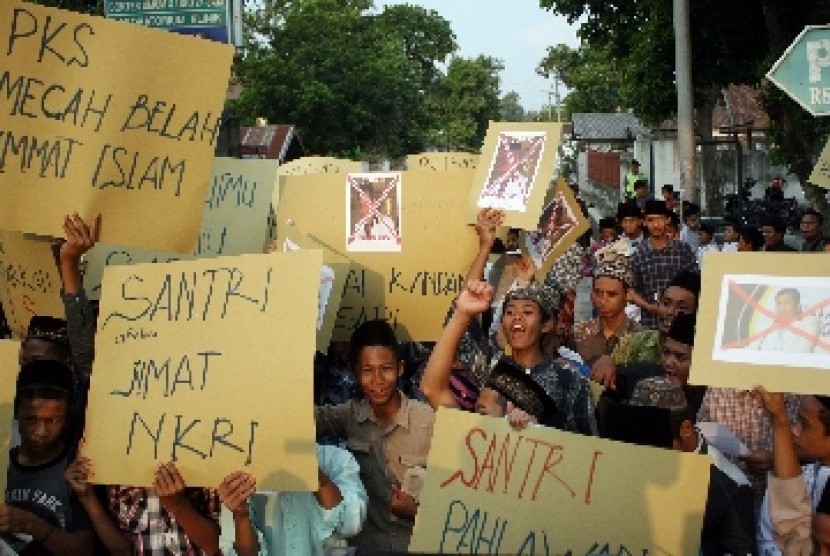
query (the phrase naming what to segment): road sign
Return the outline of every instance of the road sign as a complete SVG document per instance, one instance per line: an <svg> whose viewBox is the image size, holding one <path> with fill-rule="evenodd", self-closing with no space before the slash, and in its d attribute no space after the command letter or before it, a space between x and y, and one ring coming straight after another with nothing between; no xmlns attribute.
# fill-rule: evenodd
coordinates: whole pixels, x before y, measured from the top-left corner
<svg viewBox="0 0 830 556"><path fill-rule="evenodd" d="M807 26L784 53L767 74L768 78L814 116L830 116L830 25L824 26Z"/></svg>
<svg viewBox="0 0 830 556"><path fill-rule="evenodd" d="M197 35L224 43L233 42L235 24L241 3L237 0L105 0L105 13L108 18L126 21L150 27L162 28L183 34Z"/></svg>

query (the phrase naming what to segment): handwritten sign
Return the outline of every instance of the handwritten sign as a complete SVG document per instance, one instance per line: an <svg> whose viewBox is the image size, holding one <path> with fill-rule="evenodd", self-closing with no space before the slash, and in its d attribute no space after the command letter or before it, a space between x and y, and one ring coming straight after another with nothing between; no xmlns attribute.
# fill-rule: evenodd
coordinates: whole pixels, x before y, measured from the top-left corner
<svg viewBox="0 0 830 556"><path fill-rule="evenodd" d="M175 461L189 486L217 486L228 472L241 469L254 475L261 490L311 490L317 487L317 479L312 387L318 280L321 264L320 251L250 255L173 263L110 267L105 270L96 341L96 356L89 397L85 452L92 460L108 464L96 466L95 480L104 484L150 485L158 462Z"/></svg>
<svg viewBox="0 0 830 556"><path fill-rule="evenodd" d="M228 45L11 0L0 4L0 39L5 51L0 70L0 112L3 116L0 137L0 218L5 228L60 236L64 214L77 211L89 219L100 211L110 216L101 237L103 242L186 252L194 249L202 212L193 210L204 198L221 119L233 50Z"/></svg>
<svg viewBox="0 0 830 556"><path fill-rule="evenodd" d="M829 138L809 178L810 182L823 188L830 189L830 138Z"/></svg>
<svg viewBox="0 0 830 556"><path fill-rule="evenodd" d="M474 230L465 224L467 191L461 184L471 182L472 171L449 172L401 172L401 181L406 184L406 191L402 198L402 227L400 232L406 239L400 252L351 252L349 257L353 264L344 284L343 296L333 334L333 340L348 340L355 328L365 321L379 318L388 320L395 328L399 338L423 341L437 340L441 332L445 315L452 301L462 288L467 269L477 250L477 238ZM320 174L308 176L290 176L286 178L279 209L279 222L290 220L313 239L342 254L345 249L346 199L343 193L348 177L344 174ZM285 225L279 228L278 241L282 241Z"/></svg>
<svg viewBox="0 0 830 556"><path fill-rule="evenodd" d="M297 158L280 166L279 171L279 176L300 175L328 173L348 173L361 172L363 168L362 162L332 157L314 156Z"/></svg>
<svg viewBox="0 0 830 556"><path fill-rule="evenodd" d="M419 170L426 171L473 170L475 170L477 166L479 155L471 153L461 152L425 152L420 154L408 155L406 161L408 170L413 171Z"/></svg>
<svg viewBox="0 0 830 556"><path fill-rule="evenodd" d="M749 253L736 258L727 253L710 253L703 271L698 322L713 323L712 326L697 326L690 376L690 383L745 389L761 384L773 391L830 395L827 378L830 370L830 262L811 254Z"/></svg>
<svg viewBox="0 0 830 556"><path fill-rule="evenodd" d="M100 295L101 279L105 266L143 263L170 262L215 256L263 253L268 231L268 216L276 180L277 163L271 160L216 158L203 207L203 217L195 252L187 255L168 251L149 250L133 247L98 244L86 254L87 266L84 275L84 285L89 297L95 299ZM105 215L105 221L109 221L109 215Z"/></svg>
<svg viewBox="0 0 830 556"><path fill-rule="evenodd" d="M710 463L707 456L629 445L537 426L516 432L503 420L443 408L438 410L425 484L409 551L436 554L567 554L574 555L625 554L694 554L698 551L703 514L707 495Z"/></svg>
<svg viewBox="0 0 830 556"><path fill-rule="evenodd" d="M19 369L18 357L20 349L20 342L15 340L0 340L0 389L0 469L7 469L9 462L9 451L11 446L12 428L14 416L13 406L14 402L16 380ZM0 491L5 492L7 477L5 472L0 474Z"/></svg>
<svg viewBox="0 0 830 556"><path fill-rule="evenodd" d="M42 315L64 318L64 307L60 296L61 282L53 254L50 240L28 237L19 232L0 231L0 299L10 327L15 336L24 337L32 315Z"/></svg>
<svg viewBox="0 0 830 556"><path fill-rule="evenodd" d="M536 230L549 184L553 176L554 164L561 138L561 123L528 123L490 122L470 194L467 221L473 223L480 208L497 208L505 211L504 225L529 230Z"/></svg>
<svg viewBox="0 0 830 556"><path fill-rule="evenodd" d="M286 228L282 241L277 246L277 251L292 252L307 249L318 249L323 251L323 265L321 269L318 297L317 330L317 340L316 345L317 351L325 353L331 341L333 331L342 299L342 294L346 279L351 269L351 261L310 238L294 226Z"/></svg>

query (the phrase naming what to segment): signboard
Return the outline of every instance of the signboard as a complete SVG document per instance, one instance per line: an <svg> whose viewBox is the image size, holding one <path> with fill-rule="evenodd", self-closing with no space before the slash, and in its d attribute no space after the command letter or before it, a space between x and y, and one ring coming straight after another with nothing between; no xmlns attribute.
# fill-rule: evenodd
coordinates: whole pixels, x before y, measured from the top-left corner
<svg viewBox="0 0 830 556"><path fill-rule="evenodd" d="M697 327L689 383L749 390L760 383L772 391L830 395L830 299L830 261L812 254L776 253L745 253L738 257L728 253L708 253L703 272L697 323L708 323Z"/></svg>
<svg viewBox="0 0 830 556"><path fill-rule="evenodd" d="M441 407L437 412L426 476L409 551L417 554L565 554L580 555L621 554L697 554L708 488L710 461L709 456L626 444L534 425L517 432L503 419L482 416Z"/></svg>
<svg viewBox="0 0 830 556"><path fill-rule="evenodd" d="M64 318L64 306L60 295L61 287L61 280L52 250L51 239L29 237L19 232L7 231L0 231L0 298L11 332L18 337L24 337L32 316L40 315Z"/></svg>
<svg viewBox="0 0 830 556"><path fill-rule="evenodd" d="M406 159L406 165L408 170L441 171L475 169L478 163L479 155L465 152L425 152L418 154L408 155Z"/></svg>
<svg viewBox="0 0 830 556"><path fill-rule="evenodd" d="M232 42L233 27L232 20L234 9L239 10L240 4L238 0L105 0L105 13L108 18L142 25L147 27L162 28L182 34L196 35L216 41L225 43Z"/></svg>
<svg viewBox="0 0 830 556"><path fill-rule="evenodd" d="M766 77L814 116L823 116L830 115L830 26L807 26L767 73Z"/></svg>
<svg viewBox="0 0 830 556"><path fill-rule="evenodd" d="M322 256L320 251L311 250L294 253L276 253L107 268L104 277L87 414L84 452L96 465L96 483L151 486L156 468L160 462L174 461L189 486L216 487L228 473L241 469L254 475L260 490L294 491L315 489L318 484L313 406L313 356L315 345L318 286Z"/></svg>
<svg viewBox="0 0 830 556"><path fill-rule="evenodd" d="M828 140L809 178L809 182L826 189L830 189L830 137Z"/></svg>
<svg viewBox="0 0 830 556"><path fill-rule="evenodd" d="M202 211L192 209L204 201L220 126L234 49L230 46L32 4L11 0L0 3L0 36L5 52L0 69L0 111L3 115L0 135L0 220L4 228L60 237L65 214L76 212L90 222L99 212L107 215L99 238L106 243L185 252L195 249Z"/></svg>

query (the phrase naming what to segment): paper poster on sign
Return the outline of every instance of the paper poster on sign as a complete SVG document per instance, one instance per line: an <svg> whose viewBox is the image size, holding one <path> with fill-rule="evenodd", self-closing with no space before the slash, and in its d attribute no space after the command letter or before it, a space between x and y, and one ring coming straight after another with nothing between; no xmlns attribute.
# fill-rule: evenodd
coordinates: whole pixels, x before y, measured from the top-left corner
<svg viewBox="0 0 830 556"><path fill-rule="evenodd" d="M40 315L64 318L64 306L60 295L61 289L61 280L52 250L51 240L27 236L20 232L0 231L0 300L9 326L16 337L24 337L32 316Z"/></svg>
<svg viewBox="0 0 830 556"><path fill-rule="evenodd" d="M697 328L690 378L691 383L749 389L756 384L761 384L771 390L816 394L830 394L825 375L830 371L830 267L811 254L746 254L730 260L729 253L710 253L704 268L698 322L709 322L712 326Z"/></svg>
<svg viewBox="0 0 830 556"><path fill-rule="evenodd" d="M480 208L494 208L506 211L504 225L529 230L535 229L553 173L554 163L561 137L561 123L524 123L490 122L473 184L469 219L474 219Z"/></svg>
<svg viewBox="0 0 830 556"><path fill-rule="evenodd" d="M401 201L402 182L400 173L362 173L346 175L346 251L397 252L402 250L403 235Z"/></svg>
<svg viewBox="0 0 830 556"><path fill-rule="evenodd" d="M214 159L213 171L202 207L203 213L196 249L193 253L187 254L97 243L86 255L86 270L84 274L84 284L89 298L98 299L101 277L105 266L114 265L179 261L210 257L263 253L268 231L268 215L276 181L277 162L270 160L218 158ZM108 214L103 217L106 222L110 219Z"/></svg>
<svg viewBox="0 0 830 556"><path fill-rule="evenodd" d="M525 234L525 249L537 268L546 272L557 258L561 255L583 234L590 229L590 223L581 211L571 188L567 184L559 182L549 194L536 229Z"/></svg>
<svg viewBox="0 0 830 556"><path fill-rule="evenodd" d="M418 154L408 155L406 159L407 169L411 171L439 171L462 170L475 170L477 166L479 155L471 153L461 152L425 152Z"/></svg>
<svg viewBox="0 0 830 556"><path fill-rule="evenodd" d="M828 140L818 159L809 178L809 182L824 188L826 189L830 189L830 137Z"/></svg>
<svg viewBox="0 0 830 556"><path fill-rule="evenodd" d="M708 488L710 461L708 456L626 444L559 431L552 428L532 426L517 432L505 420L442 408L437 412L425 483L409 550L414 553L450 554L697 554Z"/></svg>
<svg viewBox="0 0 830 556"><path fill-rule="evenodd" d="M0 148L0 220L5 228L60 237L63 215L77 211L88 220L101 211L109 216L100 238L107 243L186 252L194 250L202 212L195 209L204 198L220 127L234 47L195 38L13 0L0 3L0 35L6 48L0 80L7 92L0 99L0 111L4 114Z"/></svg>
<svg viewBox="0 0 830 556"><path fill-rule="evenodd" d="M295 226L287 226L281 240L277 245L277 251L292 252L307 249L323 250L323 263L320 276L320 287L318 295L317 328L317 338L316 347L318 352L325 353L330 343L342 299L343 289L347 277L351 270L351 261L305 235Z"/></svg>
<svg viewBox="0 0 830 556"><path fill-rule="evenodd" d="M333 335L334 341L348 340L355 328L366 320L385 319L394 327L400 339L438 340L450 303L460 291L470 263L477 252L478 240L474 229L466 223L468 190L459 184L471 182L472 171L448 172L401 172L401 181L406 188L401 197L404 239L401 252L346 252L343 231L347 229L347 197L343 191L348 179L346 174L324 174L287 177L279 209L279 243L286 228L282 223L289 221L316 241L348 258L353 263L343 288L343 298L338 313Z"/></svg>
<svg viewBox="0 0 830 556"><path fill-rule="evenodd" d="M19 360L20 342L15 340L0 340L0 469L7 470L9 463L9 452L11 445L14 415L13 407L14 403L16 381L19 370ZM0 475L0 491L6 492L7 476L5 472Z"/></svg>
<svg viewBox="0 0 830 556"><path fill-rule="evenodd" d="M189 486L216 487L229 472L242 469L256 477L258 489L283 491L312 490L318 485L313 414L313 360L318 284L322 254L312 250L295 253L276 253L107 268L104 275L96 341L96 354L88 401L84 453L94 462L108 462L96 467L96 483L151 486L158 462L174 461Z"/></svg>

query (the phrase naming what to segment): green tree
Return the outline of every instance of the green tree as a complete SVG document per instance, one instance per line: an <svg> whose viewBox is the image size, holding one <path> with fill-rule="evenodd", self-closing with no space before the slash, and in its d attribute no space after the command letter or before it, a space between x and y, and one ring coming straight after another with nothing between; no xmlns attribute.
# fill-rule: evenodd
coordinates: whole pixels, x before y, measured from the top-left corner
<svg viewBox="0 0 830 556"><path fill-rule="evenodd" d="M435 67L455 45L449 24L435 13L412 7L396 6L390 13L370 14L371 2L355 0L300 0L270 5L270 11L249 19L255 31L245 53L236 66L236 76L245 89L235 107L245 122L251 122L257 117L265 117L270 121L296 124L307 146L317 153L357 157L365 154L395 156L421 150L430 121L425 111L425 87L434 80ZM419 42L418 36L428 37Z"/></svg>
<svg viewBox="0 0 830 556"><path fill-rule="evenodd" d="M510 91L500 98L499 115L499 119L508 122L517 122L525 120L525 111L521 104L519 94L514 91Z"/></svg>
<svg viewBox="0 0 830 556"><path fill-rule="evenodd" d="M555 73L572 92L565 98L562 108L563 119L569 122L571 113L596 112L613 112L621 107L620 89L623 77L609 53L607 47L593 47L585 43L578 49L573 49L566 45L560 44L548 48L547 55L541 62L537 71L540 75L549 78Z"/></svg>
<svg viewBox="0 0 830 556"><path fill-rule="evenodd" d="M454 57L449 63L446 75L431 92L427 101L427 106L436 119L431 137L433 144L445 146L450 150L476 151L481 147L490 120L499 120L500 108L500 86L499 73L503 68L502 61L486 56L479 56L473 59Z"/></svg>
<svg viewBox="0 0 830 556"><path fill-rule="evenodd" d="M104 0L30 0L35 3L47 6L95 15L104 15Z"/></svg>

